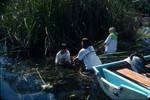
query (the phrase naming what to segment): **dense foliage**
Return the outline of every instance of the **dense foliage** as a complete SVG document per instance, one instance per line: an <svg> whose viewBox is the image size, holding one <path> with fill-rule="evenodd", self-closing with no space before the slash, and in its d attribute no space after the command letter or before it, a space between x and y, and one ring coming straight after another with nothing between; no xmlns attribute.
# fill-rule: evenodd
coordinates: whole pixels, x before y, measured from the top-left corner
<svg viewBox="0 0 150 100"><path fill-rule="evenodd" d="M112 26L116 27L119 34L119 40L124 41L124 40L131 41L136 41L135 35L136 33L135 21L136 21L137 14L135 13L134 4L131 0L9 0L9 2L1 3L1 8L0 15L1 13L0 25L1 39L6 38L7 44L8 45L13 47L20 46L24 48L28 48L31 50L42 50L45 55L47 54L47 50L51 52L58 48L59 45L63 42L67 42L73 48L79 48L80 44L81 37L88 37L92 42L97 41L103 40L107 37L108 33L108 28Z"/></svg>

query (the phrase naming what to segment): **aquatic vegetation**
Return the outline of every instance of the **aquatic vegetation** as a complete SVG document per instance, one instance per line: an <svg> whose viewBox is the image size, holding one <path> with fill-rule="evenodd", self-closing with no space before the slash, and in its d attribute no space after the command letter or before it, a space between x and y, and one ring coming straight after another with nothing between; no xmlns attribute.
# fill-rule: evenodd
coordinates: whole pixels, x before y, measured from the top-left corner
<svg viewBox="0 0 150 100"><path fill-rule="evenodd" d="M45 84L41 86L43 89L48 89L46 88L50 89L54 86L50 85L50 83L47 84Z"/></svg>
<svg viewBox="0 0 150 100"><path fill-rule="evenodd" d="M43 79L38 70L38 68L36 68L36 70L40 78L44 85L42 85L40 86L44 89L49 89L53 88L53 85L49 84L51 83L46 83Z"/></svg>
<svg viewBox="0 0 150 100"><path fill-rule="evenodd" d="M14 48L18 45L20 49L29 49L33 54L35 50L38 50L42 53L37 53L40 54L46 55L50 52L52 52L56 50L62 42L67 42L70 48L74 49L78 49L78 46L82 37L87 37L93 42L103 40L108 34L108 28L111 26L115 26L119 34L119 39L123 41L135 41L136 37L136 27L135 18L138 16L134 8L134 3L130 0L72 0L17 0L9 0L9 2L3 4L3 11L1 12L0 27L1 37L6 44L10 46L10 48Z"/></svg>
<svg viewBox="0 0 150 100"><path fill-rule="evenodd" d="M23 93L28 93L32 92L43 91L48 93L50 92L54 93L57 99L58 100L62 100L62 98L67 100L72 99L78 100L81 99L86 100L86 98L93 99L98 100L96 99L109 100L109 99L104 93L99 86L99 85L94 74L95 73L89 73L82 69L82 70L77 69L77 70L70 69L64 68L59 68L57 72L55 66L54 62L54 58L50 58L52 57L46 59L49 61L42 61L38 59L36 59L36 62L34 59L26 60L26 62L24 63L18 62L20 61L13 63L17 65L14 67L20 66L20 64L27 64L28 66L24 65L27 67L24 74L20 72L21 69L17 68L12 68L15 70L15 74L19 75L19 77L15 77L17 76L13 74L14 76L12 77L9 76L12 75L12 74L8 74L8 73L3 76L4 75L0 75L0 78L11 83L10 85L14 86L14 84L16 81L17 79L18 84L15 85L15 90L20 92ZM111 62L115 60L121 60L127 57L131 54L133 53L133 51L129 52L129 51L125 52L117 52L113 54L107 54L99 55L99 56L103 63L107 63ZM82 63L78 66L76 67L82 68L85 66ZM0 69L1 73L0 74L2 74L7 68L5 69ZM147 53L145 49L144 53L149 54L149 50L150 51L148 48ZM107 59L108 56L114 59ZM37 67L40 74L40 75L37 72ZM12 72L12 70L7 70L10 72ZM34 88L32 84L34 84L35 87ZM40 76L42 77L40 79L39 75ZM60 75L58 74L59 72L60 74ZM20 67L23 68L25 67ZM42 81L43 79L43 83Z"/></svg>

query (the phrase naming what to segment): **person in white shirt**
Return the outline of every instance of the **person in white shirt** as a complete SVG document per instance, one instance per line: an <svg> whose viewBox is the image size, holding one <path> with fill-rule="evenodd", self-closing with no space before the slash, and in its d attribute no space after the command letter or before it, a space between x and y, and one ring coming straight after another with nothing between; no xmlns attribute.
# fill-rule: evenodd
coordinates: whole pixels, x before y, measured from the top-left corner
<svg viewBox="0 0 150 100"><path fill-rule="evenodd" d="M57 66L66 66L71 65L71 59L69 50L67 50L67 47L65 43L62 43L61 48L61 50L56 54L55 63Z"/></svg>
<svg viewBox="0 0 150 100"><path fill-rule="evenodd" d="M112 28L109 28L109 32L110 34L109 35L102 46L101 45L100 49L106 48L105 49L104 53L106 54L111 53L115 53L117 49L117 43L118 45L117 38L117 33L114 27L110 27Z"/></svg>
<svg viewBox="0 0 150 100"><path fill-rule="evenodd" d="M77 57L73 60L73 63L75 63L80 60L81 61L83 59L86 69L87 70L93 70L93 66L101 65L102 63L98 56L97 56L95 51L93 47L94 46L91 46L89 41L88 38L83 38L81 43L82 47L82 48L79 52Z"/></svg>

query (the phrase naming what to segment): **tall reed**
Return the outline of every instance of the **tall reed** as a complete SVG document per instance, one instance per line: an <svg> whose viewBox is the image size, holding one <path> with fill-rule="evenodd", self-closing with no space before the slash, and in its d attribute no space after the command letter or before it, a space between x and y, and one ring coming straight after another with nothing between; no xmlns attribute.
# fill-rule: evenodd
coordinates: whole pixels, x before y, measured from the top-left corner
<svg viewBox="0 0 150 100"><path fill-rule="evenodd" d="M1 15L1 20L0 18L1 23L0 28L4 30L3 35L11 37L8 40L10 44L15 46L19 45L32 50L35 49L41 49L46 56L48 51L53 51L58 48L58 47L62 42L66 42L73 46L71 47L74 48L79 47L80 41L82 37L87 37L93 41L101 40L106 38L108 34L108 28L112 26L116 27L117 31L120 33L119 38L121 40L128 40L132 41L136 39L134 36L136 33L135 28L135 19L137 16L135 13L134 6L131 0L10 0L8 4L6 4L4 8L6 10Z"/></svg>

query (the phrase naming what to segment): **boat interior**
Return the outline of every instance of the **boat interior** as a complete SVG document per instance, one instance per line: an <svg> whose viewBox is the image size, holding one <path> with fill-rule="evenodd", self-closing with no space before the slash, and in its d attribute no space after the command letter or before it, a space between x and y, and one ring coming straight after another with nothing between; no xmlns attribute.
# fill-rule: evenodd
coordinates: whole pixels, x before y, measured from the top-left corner
<svg viewBox="0 0 150 100"><path fill-rule="evenodd" d="M146 87L150 87L150 77L148 77L146 76L150 76L150 59L146 59L145 62L146 65L144 66L147 67L148 71L148 72L144 70L141 71L141 73L136 73L138 72L133 71L129 63L125 62L127 63L124 63L117 65L112 66L107 68L108 70L113 71L113 72L118 74L134 82L142 84L146 86Z"/></svg>
<svg viewBox="0 0 150 100"><path fill-rule="evenodd" d="M132 70L132 69L129 63L125 62L127 63L124 63L117 65L112 66L107 68L108 70L113 71L114 71L126 68ZM149 69L149 73L145 73L145 71L143 69L142 72L140 74L142 73L149 74L150 74L150 59L145 59L145 67Z"/></svg>

